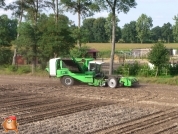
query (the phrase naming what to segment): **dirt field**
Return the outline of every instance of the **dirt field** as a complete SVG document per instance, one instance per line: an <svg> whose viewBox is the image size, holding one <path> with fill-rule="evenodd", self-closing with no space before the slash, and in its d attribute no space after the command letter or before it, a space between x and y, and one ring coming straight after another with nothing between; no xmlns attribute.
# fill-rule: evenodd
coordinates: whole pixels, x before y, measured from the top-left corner
<svg viewBox="0 0 178 134"><path fill-rule="evenodd" d="M131 134L173 134L178 133L178 86L148 84L140 83L140 86L136 88L123 88L111 89L107 87L93 87L85 85L78 85L71 87L65 87L61 85L58 79L27 76L10 76L0 75L0 122L3 122L4 118L11 115L16 115L19 125L18 129L20 134L94 134L114 134L118 133ZM2 125L0 128L0 133L4 132ZM14 134L15 132L9 130L8 134Z"/></svg>

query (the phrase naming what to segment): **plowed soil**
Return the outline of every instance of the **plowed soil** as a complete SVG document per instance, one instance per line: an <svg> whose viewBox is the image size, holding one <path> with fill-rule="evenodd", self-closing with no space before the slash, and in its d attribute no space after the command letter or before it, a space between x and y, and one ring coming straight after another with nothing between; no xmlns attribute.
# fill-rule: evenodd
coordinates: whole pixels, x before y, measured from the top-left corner
<svg viewBox="0 0 178 134"><path fill-rule="evenodd" d="M127 87L112 89L108 87L95 87L81 84L70 87L61 86L59 79L45 77L23 76L0 75L0 123L2 123L6 117L14 114L17 118L19 134L93 134L137 134L173 134L178 133L178 86L165 85L141 83L138 87L130 88ZM4 132L2 125L0 128L0 133ZM9 134L14 134L14 131L8 131Z"/></svg>

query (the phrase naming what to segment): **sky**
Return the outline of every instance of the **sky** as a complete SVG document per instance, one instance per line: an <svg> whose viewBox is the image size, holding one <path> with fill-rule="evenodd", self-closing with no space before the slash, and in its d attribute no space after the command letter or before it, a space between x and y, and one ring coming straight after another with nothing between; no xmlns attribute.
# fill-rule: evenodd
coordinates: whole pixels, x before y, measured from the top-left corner
<svg viewBox="0 0 178 134"><path fill-rule="evenodd" d="M136 0L137 4L136 8L131 8L127 14L122 13L117 14L117 18L118 17L120 21L118 24L121 28L127 23L129 23L132 21L137 21L137 20L141 15L142 14L146 14L147 16L152 18L153 22L153 27L159 26L162 27L164 23L171 23L173 26L175 23L174 19L173 21L174 16L177 16L178 14L177 6L178 4L178 0ZM95 13L95 15L91 17L93 18L106 17L107 17L109 12L103 11L99 13ZM77 14L74 15L70 13L63 13L68 16L70 20L75 21L73 22L77 25L78 24L77 20ZM10 17L11 17L11 13L10 11L6 12L1 9L0 10L0 15L5 14L6 14ZM6 4L10 3L15 0L6 0Z"/></svg>

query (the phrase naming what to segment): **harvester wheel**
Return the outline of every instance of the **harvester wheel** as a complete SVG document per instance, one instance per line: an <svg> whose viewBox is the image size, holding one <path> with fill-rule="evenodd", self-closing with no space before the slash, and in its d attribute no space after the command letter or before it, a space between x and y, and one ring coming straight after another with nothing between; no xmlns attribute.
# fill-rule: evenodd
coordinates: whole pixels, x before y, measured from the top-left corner
<svg viewBox="0 0 178 134"><path fill-rule="evenodd" d="M73 78L68 76L64 76L64 78L63 76L61 81L64 86L70 86L74 85L74 79Z"/></svg>
<svg viewBox="0 0 178 134"><path fill-rule="evenodd" d="M111 77L109 78L107 83L110 88L116 88L118 83L118 81L115 77Z"/></svg>

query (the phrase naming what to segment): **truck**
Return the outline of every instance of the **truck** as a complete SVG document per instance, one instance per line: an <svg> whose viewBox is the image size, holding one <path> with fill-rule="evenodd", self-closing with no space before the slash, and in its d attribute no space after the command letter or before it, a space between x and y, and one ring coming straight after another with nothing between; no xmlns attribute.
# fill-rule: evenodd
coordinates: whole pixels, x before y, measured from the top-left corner
<svg viewBox="0 0 178 134"><path fill-rule="evenodd" d="M104 64L105 63L101 61L97 61L92 58L76 58L72 57L68 58L63 58L57 57L59 58L53 58L49 60L49 63L47 68L46 69L46 70L49 74L50 77L55 77L60 78L61 83L65 86L72 86L78 81L87 84L91 86L107 86L111 88L122 87L132 87L138 85L139 82L138 81L135 77L124 77L120 75L108 75L104 74L101 68L102 64Z"/></svg>

